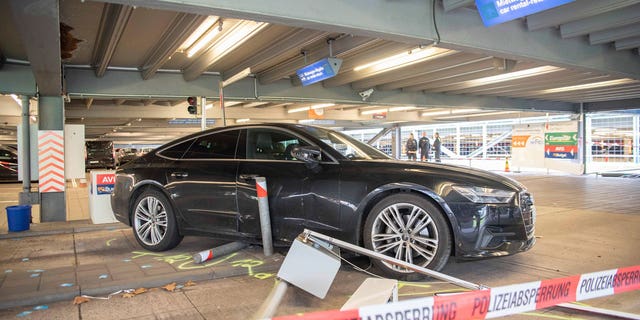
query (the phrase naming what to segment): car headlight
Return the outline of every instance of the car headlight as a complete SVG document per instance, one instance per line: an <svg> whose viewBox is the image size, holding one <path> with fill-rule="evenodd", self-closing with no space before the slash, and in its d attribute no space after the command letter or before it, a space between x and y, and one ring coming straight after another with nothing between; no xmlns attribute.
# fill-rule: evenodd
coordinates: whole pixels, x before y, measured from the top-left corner
<svg viewBox="0 0 640 320"><path fill-rule="evenodd" d="M498 189L487 188L467 186L453 186L452 188L461 195L468 199L470 201L474 203L490 203L488 204L506 203L510 202L516 193L514 191L510 191Z"/></svg>

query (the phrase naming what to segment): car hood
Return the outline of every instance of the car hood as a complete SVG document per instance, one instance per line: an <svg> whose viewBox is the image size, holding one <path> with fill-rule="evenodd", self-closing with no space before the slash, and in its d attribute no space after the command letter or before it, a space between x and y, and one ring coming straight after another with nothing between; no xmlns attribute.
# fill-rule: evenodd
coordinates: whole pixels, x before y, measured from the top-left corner
<svg viewBox="0 0 640 320"><path fill-rule="evenodd" d="M471 168L469 167L449 164L426 162L411 162L395 160L357 160L361 164L366 163L367 171L376 172L376 168L381 169L408 172L415 175L427 175L431 176L435 175L449 177L454 177L475 184L479 181L486 182L487 185L502 185L509 189L516 191L526 190L525 186L519 182L503 175L480 169Z"/></svg>

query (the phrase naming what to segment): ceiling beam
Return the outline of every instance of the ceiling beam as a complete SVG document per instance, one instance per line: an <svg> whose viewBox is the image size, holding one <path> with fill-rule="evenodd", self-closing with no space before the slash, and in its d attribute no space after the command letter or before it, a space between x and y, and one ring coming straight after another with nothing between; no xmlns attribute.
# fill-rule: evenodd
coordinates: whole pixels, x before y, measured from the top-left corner
<svg viewBox="0 0 640 320"><path fill-rule="evenodd" d="M611 42L621 39L633 37L640 36L640 23L637 23L618 28L611 29L595 32L589 33L589 40L592 45L596 44L600 44L604 43Z"/></svg>
<svg viewBox="0 0 640 320"><path fill-rule="evenodd" d="M0 73L0 93L6 94L10 94L12 93L21 95L24 94L32 96L36 94L37 87L36 86L35 72L31 66L26 66L10 64L6 64Z"/></svg>
<svg viewBox="0 0 640 320"><path fill-rule="evenodd" d="M228 22L224 25L223 34L218 37L210 48L201 55L189 66L185 69L183 74L186 81L191 81L197 78L210 68L211 66L220 61L222 57L232 52L240 45L244 42L259 34L262 29L269 25L267 24L250 21L241 21L228 28Z"/></svg>
<svg viewBox="0 0 640 320"><path fill-rule="evenodd" d="M140 81L140 76L138 72L111 70L101 78L95 77L92 71L87 69L75 69L69 68L64 72L69 95L82 98L91 97L97 98L104 97L131 97L137 99L171 100L180 103L185 102L184 98L190 96L218 96L218 85L219 77L215 75L204 75L193 81L188 82L183 79L182 75L174 73L159 73L145 81Z"/></svg>
<svg viewBox="0 0 640 320"><path fill-rule="evenodd" d="M185 13L178 13L166 29L160 40L150 53L145 59L143 65L140 67L143 80L146 80L155 75L157 71L177 50L208 16Z"/></svg>
<svg viewBox="0 0 640 320"><path fill-rule="evenodd" d="M560 26L560 33L562 38L568 38L586 35L592 32L625 26L626 25L638 23L640 22L640 3L635 5L608 12L591 17L567 23Z"/></svg>
<svg viewBox="0 0 640 320"><path fill-rule="evenodd" d="M414 69L419 65L423 63L433 62L434 60L445 59L449 56L457 53L457 51L438 48L429 48L434 52L430 55L419 60L419 62L413 62L389 68L377 68L373 66L356 71L355 69L344 74L340 75L340 79L330 79L326 81L325 85L330 86L344 81L351 82L355 80L366 79L377 76L381 76L384 77L388 72L399 71L411 72Z"/></svg>
<svg viewBox="0 0 640 320"><path fill-rule="evenodd" d="M282 79L287 76L295 74L297 70L305 66L328 56L328 44L324 43L319 43L308 48L303 48L306 53L306 61L303 53L298 58L291 59L272 68L258 74L258 79L261 84L268 84ZM332 44L334 56L340 58L367 45L381 41L365 37L361 37L348 35L336 39Z"/></svg>
<svg viewBox="0 0 640 320"><path fill-rule="evenodd" d="M293 29L281 35L279 39L275 41L268 46L260 51L253 54L241 63L223 71L224 77L229 77L234 75L249 67L253 70L258 70L265 69L266 66L273 65L273 61L277 61L283 55L289 51L302 47L303 48L321 40L325 40L328 34L326 32L304 29Z"/></svg>
<svg viewBox="0 0 640 320"><path fill-rule="evenodd" d="M351 59L343 61L340 71L337 76L333 77L322 82L323 86L328 87L333 87L343 85L363 78L367 75L365 74L374 75L377 73L368 73L365 71L357 72L353 70L356 66L363 65L377 61L384 57L388 57L407 52L417 47L403 43L387 42L374 47L366 49L364 52L360 52Z"/></svg>
<svg viewBox="0 0 640 320"><path fill-rule="evenodd" d="M103 10L95 45L92 56L92 64L95 69L95 75L98 77L103 77L108 66L127 25L134 8L134 6L106 3Z"/></svg>
<svg viewBox="0 0 640 320"><path fill-rule="evenodd" d="M147 99L170 100L184 106L184 96L205 96L213 101L217 100L218 95L217 76L206 75L190 82L185 81L180 74L170 73L159 73L150 80L140 81L138 72L112 70L102 78L96 78L88 69L70 69L66 72L69 94L73 99L92 97L99 99L123 99L134 100ZM365 104L355 90L347 86L343 86L329 89L319 85L304 87L295 87L287 80L278 81L268 85L259 85L256 89L254 79L243 79L225 89L225 98L230 101L267 101L279 103L290 102L327 102L360 105ZM522 99L506 99L493 97L457 96L442 94L424 94L420 92L376 91L366 103L373 105L405 105L450 107L455 106L466 106L478 108L499 108L562 111L572 111L577 108L575 104L569 103ZM254 109L235 108L252 112L256 110L278 110L274 108ZM141 106L135 108L127 107L127 113L148 107ZM173 107L154 107L155 111L174 109ZM110 117L121 117L123 108ZM143 115L126 115L131 118L144 118ZM91 111L103 108L102 103L100 108L92 108ZM186 113L186 107L179 109ZM169 118L173 116L163 116Z"/></svg>
<svg viewBox="0 0 640 320"><path fill-rule="evenodd" d="M476 5L474 0L443 0L443 5L445 12L446 12L459 8L472 6Z"/></svg>
<svg viewBox="0 0 640 320"><path fill-rule="evenodd" d="M615 49L618 50L623 50L627 49L640 48L640 36L635 36L637 37L627 38L615 41Z"/></svg>
<svg viewBox="0 0 640 320"><path fill-rule="evenodd" d="M383 84L380 88L382 90L388 90L397 89L405 86L417 84L425 81L425 78L438 78L439 76L433 74L447 70L454 72L465 72L463 71L457 71L458 67L480 64L477 68L482 68L488 66L493 68L493 57L462 53L455 53L445 57L444 59L438 59L426 61L412 66L412 68L395 70L383 73L383 74L354 82L350 85L355 89L364 89L374 87Z"/></svg>
<svg viewBox="0 0 640 320"><path fill-rule="evenodd" d="M62 96L62 83L60 37L59 5L57 0L11 0L11 6L14 22L27 55L40 94L46 96ZM2 72L6 72L6 65Z"/></svg>
<svg viewBox="0 0 640 320"><path fill-rule="evenodd" d="M433 17L432 1L416 0L390 1L386 0L360 0L356 2L339 0L326 0L319 2L280 0L271 0L267 2L260 0L219 0L215 1L201 0L182 1L178 0L98 0L162 9L205 14L216 14L227 17L238 18L333 32L345 33L408 43L414 45L425 45L439 40L439 47L469 52L481 53L514 60L525 60L543 62L548 64L616 74L622 76L640 79L640 64L636 53L612 50L603 46L592 46L581 39L564 40L557 36L557 30L549 28L535 32L530 32L522 26L521 19L485 28L476 10L455 10L445 13L441 6L436 6L435 15L440 37L435 33Z"/></svg>
<svg viewBox="0 0 640 320"><path fill-rule="evenodd" d="M557 27L564 23L579 20L636 4L640 2L640 0L579 0L557 7L552 10L547 10L527 16L527 26L529 31L539 30L544 28L553 27Z"/></svg>
<svg viewBox="0 0 640 320"><path fill-rule="evenodd" d="M607 102L594 102L584 103L584 107L585 111L589 112L596 111L613 110L630 109L640 109L640 97L635 99L621 100L617 101Z"/></svg>

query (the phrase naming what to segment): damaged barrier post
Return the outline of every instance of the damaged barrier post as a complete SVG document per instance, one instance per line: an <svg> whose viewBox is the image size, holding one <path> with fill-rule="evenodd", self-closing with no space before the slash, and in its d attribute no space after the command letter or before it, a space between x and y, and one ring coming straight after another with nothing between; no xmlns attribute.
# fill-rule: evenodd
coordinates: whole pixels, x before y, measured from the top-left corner
<svg viewBox="0 0 640 320"><path fill-rule="evenodd" d="M262 238L263 246L263 251L265 256L269 256L273 255L272 233L271 230L270 217L268 199L267 186L265 177L255 177L259 211Z"/></svg>
<svg viewBox="0 0 640 320"><path fill-rule="evenodd" d="M235 241L237 242L231 242L208 250L202 251L194 255L193 254L193 258L195 263L202 263L206 261L238 251L248 246L248 244L243 242Z"/></svg>

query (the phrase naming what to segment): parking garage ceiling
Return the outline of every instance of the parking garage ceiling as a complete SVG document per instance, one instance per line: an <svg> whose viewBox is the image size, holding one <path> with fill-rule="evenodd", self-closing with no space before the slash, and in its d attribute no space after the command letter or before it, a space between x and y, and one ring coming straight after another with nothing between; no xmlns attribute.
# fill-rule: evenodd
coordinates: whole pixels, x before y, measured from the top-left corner
<svg viewBox="0 0 640 320"><path fill-rule="evenodd" d="M186 112L186 96L207 96L210 106L206 114L221 125L217 83L249 68L250 76L224 89L226 116L232 124L243 118L252 121L298 121L313 118L332 119L331 125L343 128L451 121L480 120L548 113L640 108L640 1L581 0L493 27L484 27L472 0L428 1L424 0L296 1L170 0L112 1L46 0L0 1L0 51L6 60L0 68L0 93L34 94L35 82L41 95L66 95L66 123L85 123L88 137L129 141L165 141L200 128L198 123L169 124L172 120L194 118ZM318 84L303 87L295 74L297 69L331 55L344 60L337 75ZM8 124L16 123L19 114L5 109L2 116Z"/></svg>

